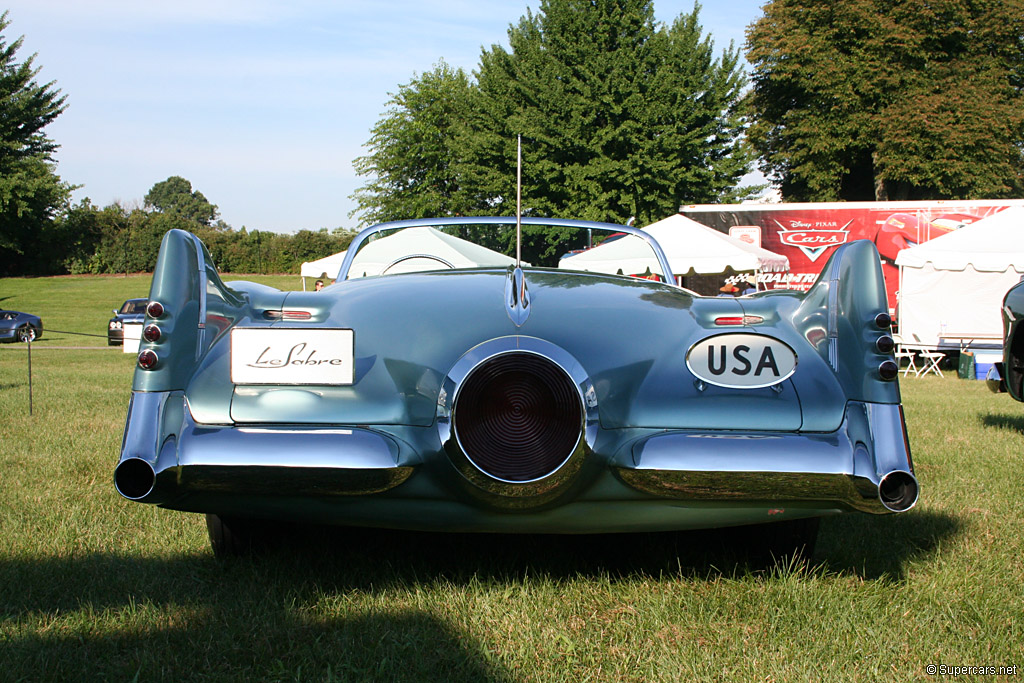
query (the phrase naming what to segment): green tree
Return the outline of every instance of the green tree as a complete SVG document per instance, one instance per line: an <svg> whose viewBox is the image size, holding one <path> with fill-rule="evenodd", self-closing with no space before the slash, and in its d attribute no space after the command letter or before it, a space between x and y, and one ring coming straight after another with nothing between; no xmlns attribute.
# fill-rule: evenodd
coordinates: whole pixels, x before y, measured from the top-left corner
<svg viewBox="0 0 1024 683"><path fill-rule="evenodd" d="M852 0L827 4L815 0L773 0L748 33L748 59L752 65L750 140L762 158L762 171L781 186L784 198L795 201L993 198L1019 196L1024 189L1024 8L1023 0Z"/></svg>
<svg viewBox="0 0 1024 683"><path fill-rule="evenodd" d="M193 191L191 182L181 176L173 176L155 184L145 196L144 201L146 205L162 213L174 215L203 226L211 226L218 216L217 207L209 202L203 194L197 190Z"/></svg>
<svg viewBox="0 0 1024 683"><path fill-rule="evenodd" d="M737 50L730 48L716 58L711 40L703 35L698 19L699 5L668 27L655 23L651 0L542 0L538 14L530 12L509 30L510 51L496 45L483 53L467 129L459 146L465 150L460 170L466 193L473 198L475 213L513 213L515 206L516 135L523 137L523 211L541 215L624 222L632 215L643 225L676 212L681 203L716 201L729 195L751 163L741 140L745 124L737 108L744 81Z"/></svg>
<svg viewBox="0 0 1024 683"><path fill-rule="evenodd" d="M466 211L454 162L458 157L456 132L465 116L471 85L464 70L452 68L442 61L433 69L401 86L389 101L390 108L373 128L371 138L365 145L371 153L357 158L353 163L357 174L369 178L368 182L351 196L358 206L349 216L361 215L361 225L390 220L455 215Z"/></svg>
<svg viewBox="0 0 1024 683"><path fill-rule="evenodd" d="M19 64L16 55L23 42L22 37L8 44L3 34L10 24L6 10L0 16L0 275L48 273L60 260L59 242L54 230L54 215L68 202L72 188L57 177L51 156L57 146L42 130L66 109L65 98L52 82L40 84L35 80L40 70L34 64L35 54Z"/></svg>

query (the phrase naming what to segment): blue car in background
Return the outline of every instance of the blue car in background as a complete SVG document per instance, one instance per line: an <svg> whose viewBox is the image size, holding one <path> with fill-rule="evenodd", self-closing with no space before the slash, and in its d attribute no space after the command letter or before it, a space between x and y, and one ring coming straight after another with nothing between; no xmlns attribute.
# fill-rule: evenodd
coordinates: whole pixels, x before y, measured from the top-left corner
<svg viewBox="0 0 1024 683"><path fill-rule="evenodd" d="M108 323L107 337L109 346L123 345L123 326L128 323L142 323L145 315L145 310L149 299L143 298L133 298L125 301L119 309L113 309L114 316Z"/></svg>
<svg viewBox="0 0 1024 683"><path fill-rule="evenodd" d="M37 340L42 336L43 326L41 319L37 316L21 312L4 310L0 310L0 342L27 342Z"/></svg>

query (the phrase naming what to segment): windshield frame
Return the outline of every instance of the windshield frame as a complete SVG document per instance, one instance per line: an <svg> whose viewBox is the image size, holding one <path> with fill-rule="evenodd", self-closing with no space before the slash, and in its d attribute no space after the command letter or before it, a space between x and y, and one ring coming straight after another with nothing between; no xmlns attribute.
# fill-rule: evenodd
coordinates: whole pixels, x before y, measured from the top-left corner
<svg viewBox="0 0 1024 683"><path fill-rule="evenodd" d="M436 227L466 225L477 225L514 226L518 223L516 217L495 217L491 216L414 219L381 223L368 227L357 234L350 244L338 273L337 282L346 281L356 255L368 240L378 233L418 227ZM566 227L606 231L610 233L619 232L639 237L649 245L656 257L668 284L677 286L675 276L670 267L666 256L658 242L649 234L634 227L610 223L552 218L522 217L518 222L523 225Z"/></svg>

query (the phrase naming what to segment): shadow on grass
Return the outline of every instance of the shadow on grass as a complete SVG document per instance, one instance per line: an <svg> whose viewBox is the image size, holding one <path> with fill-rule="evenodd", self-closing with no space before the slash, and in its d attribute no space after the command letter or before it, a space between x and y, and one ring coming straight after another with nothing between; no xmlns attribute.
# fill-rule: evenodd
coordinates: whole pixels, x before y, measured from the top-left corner
<svg viewBox="0 0 1024 683"><path fill-rule="evenodd" d="M827 571L852 574L866 579L900 581L905 579L905 566L908 561L927 557L942 544L962 531L962 522L954 516L927 510L912 510L903 514L882 516L860 515L846 515L823 519L816 556Z"/></svg>
<svg viewBox="0 0 1024 683"><path fill-rule="evenodd" d="M281 526L277 544L251 556L219 561L208 555L156 558L98 554L72 558L0 558L0 618L33 611L56 612L75 611L86 601L96 609L121 608L131 599L161 605L195 601L211 606L249 594L258 603L265 587L282 593L308 590L376 594L428 585L508 584L535 580L607 579L612 581L669 576L699 579L742 575L759 568L746 551L763 527L674 532L584 535L537 535L441 533L337 527ZM823 519L812 564L870 579L903 579L905 562L926 556L961 529L955 518L933 512L916 510L898 516L846 515Z"/></svg>
<svg viewBox="0 0 1024 683"><path fill-rule="evenodd" d="M74 557L0 558L0 633L13 678L50 679L190 679L200 672L204 678L275 679L511 681L515 679L469 633L440 617L467 595L522 583L676 577L708 582L723 576L747 577L752 570L741 550L757 529L579 536L445 534L364 529L292 527L285 542L257 556L218 561L208 554L161 558L97 554ZM847 515L823 520L812 567L884 581L902 581L905 562L926 556L961 529L956 519L932 512L916 511L896 516ZM423 609L413 606L421 592L426 595ZM60 628L43 627L59 618Z"/></svg>
<svg viewBox="0 0 1024 683"><path fill-rule="evenodd" d="M1024 434L1024 415L996 414L986 414L981 417L981 421L984 426L997 428L1015 432L1019 434Z"/></svg>
<svg viewBox="0 0 1024 683"><path fill-rule="evenodd" d="M166 618L150 619L150 627L138 630L122 623L102 636L102 626L79 629L87 635L34 634L28 637L4 639L6 670L16 681L21 674L28 680L90 681L101 680L208 680L467 681L514 681L501 665L490 660L474 640L436 617L414 611L394 610L329 619L303 619L301 611L276 608L245 611L253 606L228 593L222 601L196 615L180 609Z"/></svg>

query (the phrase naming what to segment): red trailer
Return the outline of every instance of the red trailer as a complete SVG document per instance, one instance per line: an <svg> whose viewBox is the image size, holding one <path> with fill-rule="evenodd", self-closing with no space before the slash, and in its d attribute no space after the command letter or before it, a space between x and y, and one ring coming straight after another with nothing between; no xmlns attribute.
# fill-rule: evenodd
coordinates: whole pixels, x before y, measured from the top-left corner
<svg viewBox="0 0 1024 683"><path fill-rule="evenodd" d="M679 213L703 224L788 257L791 268L788 273L764 273L760 275L763 289L784 288L806 291L815 280L834 249L842 244L860 239L868 239L874 242L881 256L886 283L890 312L895 313L899 275L894 262L899 250L924 242L1012 206L1024 206L1024 200L933 201L897 202L837 202L716 205L683 205Z"/></svg>

